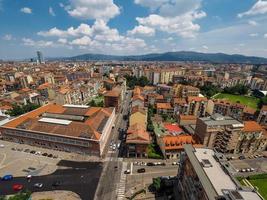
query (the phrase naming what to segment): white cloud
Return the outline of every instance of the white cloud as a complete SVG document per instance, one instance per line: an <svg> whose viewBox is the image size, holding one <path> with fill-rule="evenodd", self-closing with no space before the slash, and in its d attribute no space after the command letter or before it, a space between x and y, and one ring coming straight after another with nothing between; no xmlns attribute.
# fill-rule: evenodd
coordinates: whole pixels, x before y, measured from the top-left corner
<svg viewBox="0 0 267 200"><path fill-rule="evenodd" d="M252 33L248 35L251 37L256 37L260 34L256 33Z"/></svg>
<svg viewBox="0 0 267 200"><path fill-rule="evenodd" d="M249 25L253 26L257 26L259 24L257 22L253 20L249 20L248 23Z"/></svg>
<svg viewBox="0 0 267 200"><path fill-rule="evenodd" d="M267 38L267 32L265 35L264 33L264 38Z"/></svg>
<svg viewBox="0 0 267 200"><path fill-rule="evenodd" d="M258 0L248 11L241 13L238 14L238 17L241 18L245 16L251 16L256 15L263 14L267 13L267 1L263 0Z"/></svg>
<svg viewBox="0 0 267 200"><path fill-rule="evenodd" d="M208 46L204 45L201 47L206 50L210 49L209 48Z"/></svg>
<svg viewBox="0 0 267 200"><path fill-rule="evenodd" d="M59 5L62 9L63 8L65 7L63 3L61 2L60 1Z"/></svg>
<svg viewBox="0 0 267 200"><path fill-rule="evenodd" d="M51 41L45 41L43 40L35 41L29 38L22 38L23 45L28 46L43 47L50 47L54 45L55 44Z"/></svg>
<svg viewBox="0 0 267 200"><path fill-rule="evenodd" d="M56 16L56 15L52 7L49 7L49 11L48 9L50 15L52 16Z"/></svg>
<svg viewBox="0 0 267 200"><path fill-rule="evenodd" d="M75 47L79 49L84 49L89 51L107 53L111 53L126 54L131 52L135 53L141 48L146 47L146 43L143 39L135 38L131 36L125 36L121 35L117 29L113 29L108 26L106 21L102 20L96 20L92 26L86 24L82 24L76 28L71 27L65 30L61 30L56 28L53 28L47 31L38 32L37 34L44 37L58 37L58 40L54 44L54 46L64 45L64 47L69 48ZM25 41L29 45L33 46L33 41ZM67 38L70 38L70 42L68 42Z"/></svg>
<svg viewBox="0 0 267 200"><path fill-rule="evenodd" d="M154 36L155 34L155 30L153 28L141 25L137 26L135 26L134 29L131 30L127 32L128 35L132 35L147 36Z"/></svg>
<svg viewBox="0 0 267 200"><path fill-rule="evenodd" d="M47 31L41 31L37 33L38 35L46 37L66 37L75 36L84 35L88 35L90 36L92 32L91 27L87 24L81 23L76 29L72 27L71 27L66 30L62 30L55 27Z"/></svg>
<svg viewBox="0 0 267 200"><path fill-rule="evenodd" d="M2 39L8 41L12 40L13 38L14 37L10 34L5 34L7 35L4 35Z"/></svg>
<svg viewBox="0 0 267 200"><path fill-rule="evenodd" d="M195 37L197 31L198 32L200 28L201 27L197 24L193 23L194 20L202 18L206 16L206 13L202 11L198 12L194 12L194 13L190 12L180 16L172 17L164 17L159 15L153 14L149 15L148 17L142 18L136 18L136 19L139 23L141 25L149 27L165 32L169 33L173 33L184 38L190 38Z"/></svg>
<svg viewBox="0 0 267 200"><path fill-rule="evenodd" d="M59 37L58 42L62 44L67 44L67 42L68 42L66 38L60 38Z"/></svg>
<svg viewBox="0 0 267 200"><path fill-rule="evenodd" d="M25 8L21 8L20 11L26 14L32 14L32 9L28 7L23 7Z"/></svg>
<svg viewBox="0 0 267 200"><path fill-rule="evenodd" d="M92 42L92 40L87 36L82 36L84 37L73 40L70 44L82 46L86 46L91 44Z"/></svg>
<svg viewBox="0 0 267 200"><path fill-rule="evenodd" d="M146 17L137 17L136 19L140 24L136 27L141 26L153 29L153 30L157 30L171 34L175 34L181 37L186 38L192 38L196 36L196 34L200 29L200 25L194 22L195 20L200 19L206 16L206 13L200 9L201 5L201 0L157 0L154 5L152 0L135 0L135 3L144 6L148 7L152 10L152 14Z"/></svg>
<svg viewBox="0 0 267 200"><path fill-rule="evenodd" d="M120 11L119 7L115 4L114 4L113 0L70 0L70 5L65 6L65 8L69 15L76 18L85 19L102 19L107 21L120 13Z"/></svg>

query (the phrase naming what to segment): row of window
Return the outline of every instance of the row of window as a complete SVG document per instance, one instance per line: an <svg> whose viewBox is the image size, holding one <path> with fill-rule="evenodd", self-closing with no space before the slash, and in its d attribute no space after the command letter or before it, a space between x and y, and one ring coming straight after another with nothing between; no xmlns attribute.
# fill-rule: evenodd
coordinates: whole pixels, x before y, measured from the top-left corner
<svg viewBox="0 0 267 200"><path fill-rule="evenodd" d="M36 139L49 141L54 142L69 144L82 146L89 147L91 146L90 142L85 142L73 139L67 138L58 137L45 135L33 133L21 131L15 130L5 130L4 132L9 135L12 135L26 137Z"/></svg>

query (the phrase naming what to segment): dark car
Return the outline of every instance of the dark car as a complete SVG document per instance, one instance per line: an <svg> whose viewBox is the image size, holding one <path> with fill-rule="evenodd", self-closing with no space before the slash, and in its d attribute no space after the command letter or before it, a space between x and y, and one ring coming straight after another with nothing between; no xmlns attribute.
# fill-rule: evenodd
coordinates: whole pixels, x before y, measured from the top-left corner
<svg viewBox="0 0 267 200"><path fill-rule="evenodd" d="M146 171L145 168L141 168L136 171L139 173L144 173Z"/></svg>
<svg viewBox="0 0 267 200"><path fill-rule="evenodd" d="M25 149L24 152L29 153L30 151L30 149Z"/></svg>
<svg viewBox="0 0 267 200"><path fill-rule="evenodd" d="M149 162L148 161L147 166L155 166L155 164L151 162Z"/></svg>
<svg viewBox="0 0 267 200"><path fill-rule="evenodd" d="M32 154L35 154L37 152L33 150L29 152Z"/></svg>
<svg viewBox="0 0 267 200"><path fill-rule="evenodd" d="M56 181L52 183L53 188L54 187L57 187L61 185L62 183L60 181Z"/></svg>
<svg viewBox="0 0 267 200"><path fill-rule="evenodd" d="M53 157L53 154L48 154L50 155L46 155L49 157Z"/></svg>
<svg viewBox="0 0 267 200"><path fill-rule="evenodd" d="M240 161L241 160L245 159L245 157L246 156L242 155L240 156L239 157Z"/></svg>
<svg viewBox="0 0 267 200"><path fill-rule="evenodd" d="M127 120L128 116L126 115L124 115L123 118L125 120Z"/></svg>
<svg viewBox="0 0 267 200"><path fill-rule="evenodd" d="M48 154L47 153L43 153L42 156L47 156Z"/></svg>

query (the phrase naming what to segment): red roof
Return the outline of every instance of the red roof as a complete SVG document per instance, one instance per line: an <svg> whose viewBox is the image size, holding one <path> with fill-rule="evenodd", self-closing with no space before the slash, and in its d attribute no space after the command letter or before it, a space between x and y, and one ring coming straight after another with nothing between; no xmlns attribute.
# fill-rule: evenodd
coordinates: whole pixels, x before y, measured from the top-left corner
<svg viewBox="0 0 267 200"><path fill-rule="evenodd" d="M174 123L175 124L165 123L164 125L165 129L166 129L170 132L179 132L179 133L184 131L178 126L178 125Z"/></svg>

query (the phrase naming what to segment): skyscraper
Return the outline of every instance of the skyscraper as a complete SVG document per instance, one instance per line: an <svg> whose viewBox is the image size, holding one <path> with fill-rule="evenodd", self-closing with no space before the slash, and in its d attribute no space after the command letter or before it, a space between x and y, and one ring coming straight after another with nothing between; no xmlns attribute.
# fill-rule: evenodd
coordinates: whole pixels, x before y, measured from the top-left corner
<svg viewBox="0 0 267 200"><path fill-rule="evenodd" d="M43 55L41 51L37 51L37 64L43 64L44 62L44 60Z"/></svg>

